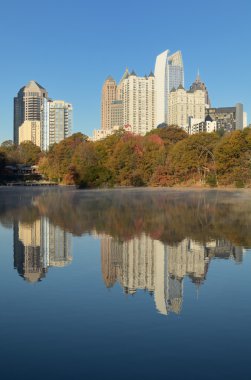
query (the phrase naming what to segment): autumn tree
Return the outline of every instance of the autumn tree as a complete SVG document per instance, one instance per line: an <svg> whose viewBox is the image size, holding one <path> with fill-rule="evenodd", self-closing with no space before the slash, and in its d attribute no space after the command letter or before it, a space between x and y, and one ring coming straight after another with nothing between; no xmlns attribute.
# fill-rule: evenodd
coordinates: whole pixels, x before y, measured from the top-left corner
<svg viewBox="0 0 251 380"><path fill-rule="evenodd" d="M78 145L85 143L87 137L81 133L77 133L63 140L59 143L51 146L49 151L44 158L41 159L39 163L39 171L50 179L55 180L59 182L64 182L64 179L67 179L70 170L72 174L72 158L76 149Z"/></svg>
<svg viewBox="0 0 251 380"><path fill-rule="evenodd" d="M170 151L167 163L169 173L173 175L176 183L181 183L192 179L194 182L201 181L205 183L207 175L216 174L215 159L213 151L215 146L220 138L216 133L201 133L199 134L192 135L174 145Z"/></svg>
<svg viewBox="0 0 251 380"><path fill-rule="evenodd" d="M214 153L215 154L217 171L220 181L223 185L234 183L238 186L238 185L242 186L251 179L251 136L250 131L235 131L231 133L225 134L221 140L215 148Z"/></svg>
<svg viewBox="0 0 251 380"><path fill-rule="evenodd" d="M34 165L38 163L41 152L40 148L30 141L24 141L18 146L17 150L20 160L20 162L26 165Z"/></svg>

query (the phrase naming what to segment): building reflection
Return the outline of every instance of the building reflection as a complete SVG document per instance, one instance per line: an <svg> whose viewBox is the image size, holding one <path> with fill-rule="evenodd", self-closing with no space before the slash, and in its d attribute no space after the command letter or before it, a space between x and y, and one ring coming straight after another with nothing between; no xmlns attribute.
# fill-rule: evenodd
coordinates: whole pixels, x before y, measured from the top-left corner
<svg viewBox="0 0 251 380"><path fill-rule="evenodd" d="M42 216L38 219L30 223L16 222L14 224L14 267L25 280L32 283L43 280L49 267L64 267L72 261L71 244L71 235L51 223L48 218Z"/></svg>
<svg viewBox="0 0 251 380"><path fill-rule="evenodd" d="M189 277L196 286L202 284L206 277L209 266L210 260L214 258L233 259L238 263L242 261L243 252L242 248L232 246L229 242L222 240L213 241L203 244L187 238L178 244L174 245L170 245L164 244L145 235L124 242L108 237L101 237L101 257L102 273L104 281L107 287L111 287L117 282L119 282L127 294L134 294L138 289L142 289L154 295L156 309L162 314L166 315L171 312L179 314L182 308L183 294L183 285L185 277Z"/></svg>

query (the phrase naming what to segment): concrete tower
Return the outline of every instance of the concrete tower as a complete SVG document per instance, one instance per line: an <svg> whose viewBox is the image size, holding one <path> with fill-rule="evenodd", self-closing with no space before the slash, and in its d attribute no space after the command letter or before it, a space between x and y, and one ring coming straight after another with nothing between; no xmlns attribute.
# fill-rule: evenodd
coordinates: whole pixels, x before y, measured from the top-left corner
<svg viewBox="0 0 251 380"><path fill-rule="evenodd" d="M48 94L46 90L40 85L36 82L32 80L25 86L21 88L17 95L14 99L14 143L19 145L19 127L26 121L40 121L40 113L42 104L44 98L48 98Z"/></svg>
<svg viewBox="0 0 251 380"><path fill-rule="evenodd" d="M111 106L112 102L116 100L117 88L116 82L110 75L106 80L103 86L102 90L102 94L101 115L101 129L103 130L107 130L111 129Z"/></svg>

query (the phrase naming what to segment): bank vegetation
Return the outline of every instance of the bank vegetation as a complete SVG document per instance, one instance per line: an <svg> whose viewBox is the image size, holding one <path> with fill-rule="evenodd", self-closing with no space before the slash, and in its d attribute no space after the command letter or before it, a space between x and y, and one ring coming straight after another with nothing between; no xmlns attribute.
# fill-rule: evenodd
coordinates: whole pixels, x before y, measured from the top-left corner
<svg viewBox="0 0 251 380"><path fill-rule="evenodd" d="M47 153L43 153L31 143L24 143L18 147L6 144L0 148L0 168L9 163L16 161L28 164L37 164L40 172L48 180L68 185L76 185L82 188L89 188L123 186L208 186L215 187L220 186L249 187L251 183L251 129L247 128L242 131L235 131L222 135L222 133L204 133L189 135L179 127L171 126L166 128L156 129L144 136L139 136L121 131L100 141L95 142L89 141L85 135L77 133L59 143L53 145Z"/></svg>

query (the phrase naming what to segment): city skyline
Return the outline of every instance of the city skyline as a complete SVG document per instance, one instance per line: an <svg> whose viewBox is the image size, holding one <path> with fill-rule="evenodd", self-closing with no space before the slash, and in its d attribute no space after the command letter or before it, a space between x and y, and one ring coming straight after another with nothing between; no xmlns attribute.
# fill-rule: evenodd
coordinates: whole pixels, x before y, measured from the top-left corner
<svg viewBox="0 0 251 380"><path fill-rule="evenodd" d="M87 7L80 2L75 0L71 8L62 6L59 10L56 2L50 6L50 15L45 8L41 9L40 18L46 20L46 28L37 31L30 39L31 46L39 41L39 48L35 48L27 61L27 53L16 37L18 29L25 34L31 26L22 22L25 16L33 16L33 8L28 0L25 4L14 1L14 7L4 3L2 11L3 19L1 30L4 37L2 46L4 59L2 63L1 89L4 94L0 106L0 142L12 138L12 99L18 88L33 78L46 88L50 88L50 96L69 100L74 105L75 121L74 130L90 135L94 129L99 128L100 122L99 112L101 88L105 77L111 73L118 82L126 66L142 75L154 69L155 57L166 49L173 51L182 50L185 69L185 87L193 82L196 71L199 67L203 79L207 85L212 102L212 107L222 107L242 102L250 118L251 101L249 96L250 78L248 74L249 51L247 50L248 42L248 18L250 7L249 1L241 1L238 8L234 7L228 2L224 1L217 5L217 12L213 14L213 26L205 35L204 22L203 11L198 1L194 1L192 5L184 3L175 5L159 1L159 5L150 12L143 7L143 1L134 5L134 12L130 20L130 31L125 32L126 14L120 15L112 0L106 7L100 2ZM111 12L114 20L113 28L105 27L104 21ZM138 12L143 13L145 23L139 28L137 16ZM179 11L179 20L166 17L167 13ZM66 43L68 47L67 55L63 47ZM54 16L59 13L56 25ZM35 16L31 25L35 27ZM214 0L211 5L212 9L216 3ZM67 16L67 29L64 22ZM84 18L85 22L79 22ZM43 59L47 56L51 59Z"/></svg>

